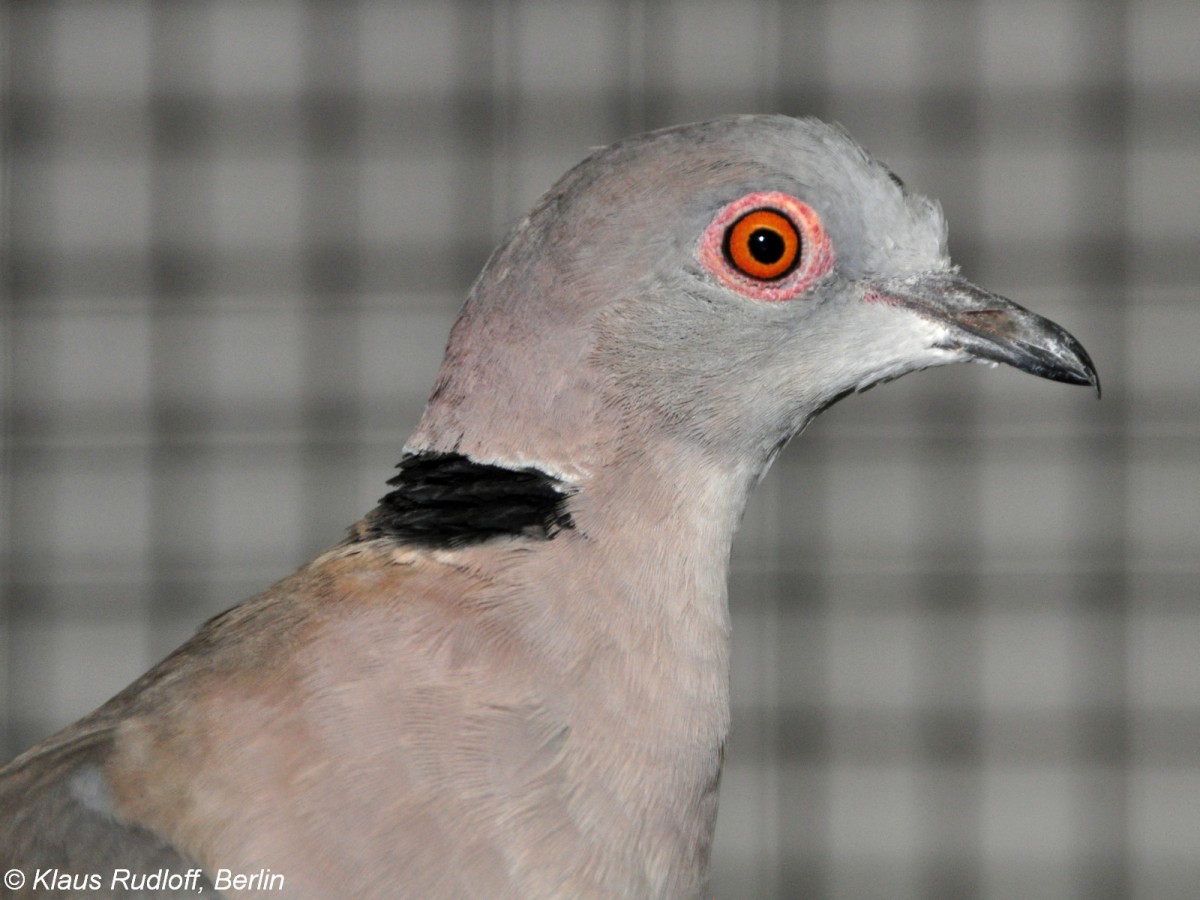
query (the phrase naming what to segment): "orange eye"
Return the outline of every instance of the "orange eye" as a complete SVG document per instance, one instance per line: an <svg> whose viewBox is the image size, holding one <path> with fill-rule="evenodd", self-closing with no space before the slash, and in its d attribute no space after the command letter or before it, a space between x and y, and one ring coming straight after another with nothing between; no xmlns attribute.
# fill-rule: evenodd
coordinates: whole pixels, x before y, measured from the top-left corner
<svg viewBox="0 0 1200 900"><path fill-rule="evenodd" d="M783 191L753 191L729 202L719 209L702 234L696 251L698 262L722 286L752 300L770 302L790 301L803 296L834 267L835 259L830 238L817 211L805 202Z"/></svg>
<svg viewBox="0 0 1200 900"><path fill-rule="evenodd" d="M795 268L801 257L801 240L799 232L792 220L778 210L767 208L749 210L726 229L722 250L729 262L743 274L760 281L772 281L784 277Z"/></svg>

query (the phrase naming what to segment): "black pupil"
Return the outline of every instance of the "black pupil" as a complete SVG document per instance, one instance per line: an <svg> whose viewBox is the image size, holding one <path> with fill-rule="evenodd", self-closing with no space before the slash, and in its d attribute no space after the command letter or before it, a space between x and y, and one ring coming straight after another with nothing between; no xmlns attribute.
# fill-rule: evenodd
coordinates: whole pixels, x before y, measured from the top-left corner
<svg viewBox="0 0 1200 900"><path fill-rule="evenodd" d="M761 264L770 265L777 263L783 256L785 252L785 242L778 232L768 228L758 228L753 231L749 237L748 249L751 256Z"/></svg>

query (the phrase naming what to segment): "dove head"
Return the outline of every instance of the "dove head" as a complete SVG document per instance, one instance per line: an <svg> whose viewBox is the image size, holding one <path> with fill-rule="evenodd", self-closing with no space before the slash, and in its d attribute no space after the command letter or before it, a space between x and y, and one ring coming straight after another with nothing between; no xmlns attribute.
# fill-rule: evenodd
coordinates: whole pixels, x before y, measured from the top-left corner
<svg viewBox="0 0 1200 900"><path fill-rule="evenodd" d="M946 251L947 228L939 206L911 191L842 130L811 119L740 115L657 131L602 148L566 174L507 236L476 281L454 328L433 396L407 451L459 452L483 463L538 468L571 481L638 449L678 446L712 460L747 461L760 472L783 443L837 398L917 369L959 361L1004 362L1052 380L1098 385L1095 371L1082 348L1064 329L958 277Z"/></svg>

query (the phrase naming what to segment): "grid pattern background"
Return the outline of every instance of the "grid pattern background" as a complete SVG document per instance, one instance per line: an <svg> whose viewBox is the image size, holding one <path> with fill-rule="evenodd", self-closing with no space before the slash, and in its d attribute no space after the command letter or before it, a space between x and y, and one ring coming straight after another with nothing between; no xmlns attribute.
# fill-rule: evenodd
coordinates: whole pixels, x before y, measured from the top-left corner
<svg viewBox="0 0 1200 900"><path fill-rule="evenodd" d="M108 698L215 612L261 589L331 542L379 497L431 384L448 329L467 286L503 229L590 147L642 129L734 111L808 113L840 121L916 188L942 199L951 224L951 250L970 277L1067 325L1093 353L1105 385L1104 399L1009 371L960 366L913 376L834 407L784 454L752 503L734 553L735 711L714 861L714 893L720 898L1195 898L1200 879L1200 7L1192 0L944 0L405 2L37 2L3 4L3 432L0 657L0 758L6 758Z"/></svg>

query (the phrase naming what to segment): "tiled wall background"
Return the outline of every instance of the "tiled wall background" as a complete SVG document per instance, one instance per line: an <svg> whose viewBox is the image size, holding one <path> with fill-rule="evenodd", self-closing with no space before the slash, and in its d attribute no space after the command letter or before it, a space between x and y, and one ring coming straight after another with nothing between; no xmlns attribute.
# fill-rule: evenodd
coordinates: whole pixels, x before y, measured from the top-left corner
<svg viewBox="0 0 1200 900"><path fill-rule="evenodd" d="M903 0L640 2L4 2L3 15L3 542L0 617L0 751L6 758L107 698L213 613L262 588L339 536L379 496L432 380L446 334L466 287L504 227L590 147L645 128L732 111L784 111L838 119L915 186L943 200L951 223L951 248L969 276L1066 324L1091 351L1104 378L1104 399L1005 370L959 367L912 376L833 408L784 454L752 505L734 554L735 714L713 870L718 898L1193 898L1200 889L1200 10L1194 0Z"/></svg>

